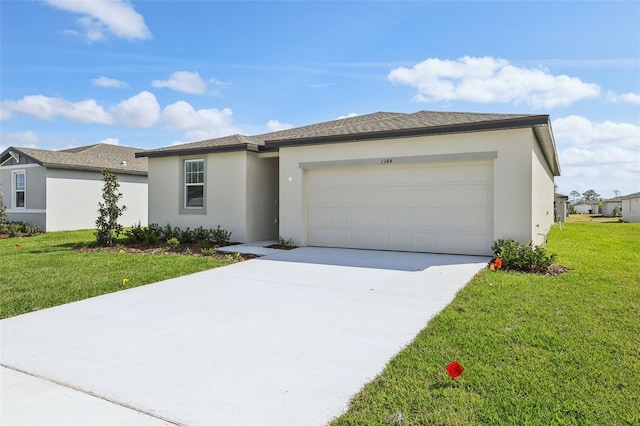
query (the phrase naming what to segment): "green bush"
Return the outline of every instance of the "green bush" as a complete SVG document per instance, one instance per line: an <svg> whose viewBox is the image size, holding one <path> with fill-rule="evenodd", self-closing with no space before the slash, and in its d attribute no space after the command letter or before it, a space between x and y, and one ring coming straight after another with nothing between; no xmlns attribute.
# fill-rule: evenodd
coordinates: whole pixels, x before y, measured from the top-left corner
<svg viewBox="0 0 640 426"><path fill-rule="evenodd" d="M159 228L159 232L161 239L168 240L175 237L175 238L179 238L181 230L177 227L173 228L168 222L163 229L162 227L161 231Z"/></svg>
<svg viewBox="0 0 640 426"><path fill-rule="evenodd" d="M145 240L146 244L151 245L155 245L159 242L159 238L157 234L154 232L148 230L145 234Z"/></svg>
<svg viewBox="0 0 640 426"><path fill-rule="evenodd" d="M217 249L214 247L210 247L212 248L202 248L200 249L201 253L205 256L211 256L216 254L217 253Z"/></svg>
<svg viewBox="0 0 640 426"><path fill-rule="evenodd" d="M193 230L193 237L195 242L208 242L210 238L211 234L211 230L207 229L202 226L199 226Z"/></svg>
<svg viewBox="0 0 640 426"><path fill-rule="evenodd" d="M534 246L532 242L528 244L521 244L514 240L510 239L500 239L493 242L491 247L496 258L500 258L502 262L502 269L526 272L545 273L555 261L557 257L555 253L549 253L543 246Z"/></svg>
<svg viewBox="0 0 640 426"><path fill-rule="evenodd" d="M172 237L166 241L168 245L174 248L178 247L180 245L180 241L175 237Z"/></svg>
<svg viewBox="0 0 640 426"><path fill-rule="evenodd" d="M41 233L42 232L42 228L37 224L34 224L27 229L26 232L29 236L34 236Z"/></svg>
<svg viewBox="0 0 640 426"><path fill-rule="evenodd" d="M194 242L194 232L189 228L191 227L188 227L184 230L179 232L178 239L181 243L190 243ZM176 228L174 229L178 229L180 228Z"/></svg>
<svg viewBox="0 0 640 426"><path fill-rule="evenodd" d="M148 230L138 222L138 224L132 226L129 230L125 231L125 234L131 242L142 242L146 241L146 237Z"/></svg>
<svg viewBox="0 0 640 426"><path fill-rule="evenodd" d="M220 245L225 244L227 244L230 240L230 239L232 232L222 229L220 225L218 225L216 229L212 229L211 232L211 236L216 244Z"/></svg>

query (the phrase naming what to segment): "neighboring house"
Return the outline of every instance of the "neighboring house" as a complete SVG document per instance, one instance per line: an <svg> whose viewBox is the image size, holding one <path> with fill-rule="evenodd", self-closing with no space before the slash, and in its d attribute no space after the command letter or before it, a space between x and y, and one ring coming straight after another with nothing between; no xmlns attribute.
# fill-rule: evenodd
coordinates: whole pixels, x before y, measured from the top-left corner
<svg viewBox="0 0 640 426"><path fill-rule="evenodd" d="M630 222L640 222L640 191L626 196L621 197L622 201L622 217L623 221Z"/></svg>
<svg viewBox="0 0 640 426"><path fill-rule="evenodd" d="M555 220L558 222L565 222L567 218L569 201L569 196L558 193L554 193L554 202Z"/></svg>
<svg viewBox="0 0 640 426"><path fill-rule="evenodd" d="M599 212L599 203L601 202L581 202L583 203L574 204L573 209L576 214L598 214Z"/></svg>
<svg viewBox="0 0 640 426"><path fill-rule="evenodd" d="M621 215L622 207L622 196L602 201L602 215L611 217Z"/></svg>
<svg viewBox="0 0 640 426"><path fill-rule="evenodd" d="M149 222L186 226L222 227L233 232L232 239L243 242L278 238L292 239L297 245L487 255L493 240L507 238L541 244L554 221L554 177L560 174L555 144L548 115L483 114L420 111L412 114L379 112L255 136L236 135L146 151L135 155L149 158Z"/></svg>
<svg viewBox="0 0 640 426"><path fill-rule="evenodd" d="M8 220L37 224L45 231L53 231L95 228L95 222L98 216L98 202L102 202L102 169L107 168L117 175L120 186L119 190L123 195L120 204L128 207L118 222L128 227L138 222L146 225L147 217L147 158L135 158L135 152L141 149L105 144L97 144L88 146L56 151L17 147L10 147L0 154L0 190L4 203L7 207Z"/></svg>

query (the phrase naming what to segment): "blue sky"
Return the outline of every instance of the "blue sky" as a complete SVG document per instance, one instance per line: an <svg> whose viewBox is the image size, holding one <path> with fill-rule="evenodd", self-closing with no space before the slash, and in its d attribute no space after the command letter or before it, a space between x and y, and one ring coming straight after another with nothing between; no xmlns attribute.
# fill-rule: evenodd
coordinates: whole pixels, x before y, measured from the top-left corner
<svg viewBox="0 0 640 426"><path fill-rule="evenodd" d="M0 134L0 151L11 145L55 149L105 142L148 149L235 133L254 134L378 111L413 112L420 110L550 114L563 174L557 181L560 192L595 190L608 199L619 189L623 194L640 191L640 1L598 2L539 1L535 2L328 1L308 2L60 0L34 1L3 0L0 6Z"/></svg>

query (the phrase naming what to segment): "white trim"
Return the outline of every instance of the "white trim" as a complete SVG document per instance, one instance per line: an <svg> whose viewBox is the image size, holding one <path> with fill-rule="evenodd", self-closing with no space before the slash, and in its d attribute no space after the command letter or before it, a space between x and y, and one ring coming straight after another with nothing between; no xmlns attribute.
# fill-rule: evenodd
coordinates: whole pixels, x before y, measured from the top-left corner
<svg viewBox="0 0 640 426"><path fill-rule="evenodd" d="M8 209L7 208L6 213L11 213L20 214L24 213L31 214L41 214L46 213L46 209L24 209L18 208L16 209Z"/></svg>
<svg viewBox="0 0 640 426"><path fill-rule="evenodd" d="M183 162L183 175L184 195L184 199L183 201L184 205L184 209L193 210L203 210L205 206L205 185L206 179L205 172L205 162L204 158L198 158L196 159L185 159ZM186 168L186 163L195 163L198 162L203 162L203 169L202 173L203 177L203 183L186 183L186 177L187 173ZM188 187L192 186L195 187L200 185L203 189L203 206L187 206L188 196Z"/></svg>
<svg viewBox="0 0 640 426"><path fill-rule="evenodd" d="M28 164L10 165L4 166L6 165L0 165L0 169L8 170L17 169L23 169L37 167L44 167L36 163L30 163Z"/></svg>
<svg viewBox="0 0 640 426"><path fill-rule="evenodd" d="M11 195L12 205L12 209L22 210L26 209L27 203L27 197L26 199L27 189L26 191L27 185L26 172L23 168L19 170L13 170L11 173L11 184L12 190ZM24 207L17 207L16 196L18 190L16 187L16 175L23 175L23 189L19 191L23 192L23 199Z"/></svg>

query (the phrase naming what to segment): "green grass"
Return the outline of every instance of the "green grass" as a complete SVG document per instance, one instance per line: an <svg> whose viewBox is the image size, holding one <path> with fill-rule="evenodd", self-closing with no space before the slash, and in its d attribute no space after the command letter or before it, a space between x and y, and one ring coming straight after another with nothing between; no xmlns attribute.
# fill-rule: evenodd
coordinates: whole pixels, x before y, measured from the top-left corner
<svg viewBox="0 0 640 426"><path fill-rule="evenodd" d="M13 238L0 240L0 319L124 289L221 266L233 262L209 257L192 257L175 255L122 254L106 252L86 253L76 252L73 248L95 242L93 231L54 232L27 238ZM129 283L123 285L125 277Z"/></svg>
<svg viewBox="0 0 640 426"><path fill-rule="evenodd" d="M385 371L354 397L347 413L335 420L334 425L464 425L468 424L543 425L640 425L640 224L582 222L566 223L561 231L557 226L550 232L548 248L559 255L559 263L572 270L555 278L497 271L485 271L466 286L449 306L433 319L411 344L389 363ZM443 367L456 358L466 369L458 379L450 379Z"/></svg>

